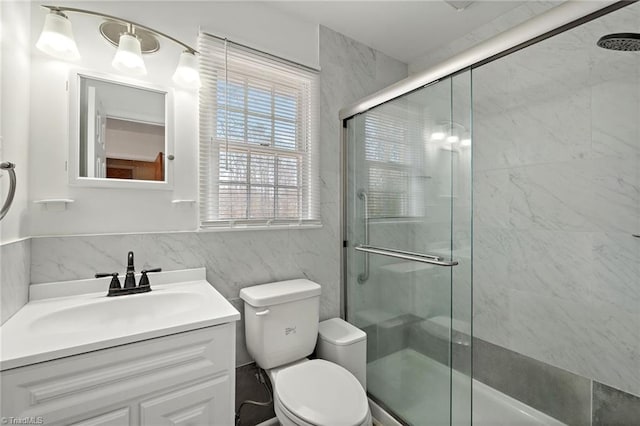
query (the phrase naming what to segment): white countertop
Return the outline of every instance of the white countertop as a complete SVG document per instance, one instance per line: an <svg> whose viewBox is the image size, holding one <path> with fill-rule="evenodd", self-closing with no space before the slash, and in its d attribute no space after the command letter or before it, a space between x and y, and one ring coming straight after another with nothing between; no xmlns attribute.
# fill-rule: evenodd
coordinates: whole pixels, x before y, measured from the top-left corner
<svg viewBox="0 0 640 426"><path fill-rule="evenodd" d="M0 327L0 371L36 363L196 329L218 325L239 320L241 314L207 281L204 268L190 270L163 272L149 275L152 292L114 297L105 297L111 278L94 279L30 285L30 301Z"/></svg>

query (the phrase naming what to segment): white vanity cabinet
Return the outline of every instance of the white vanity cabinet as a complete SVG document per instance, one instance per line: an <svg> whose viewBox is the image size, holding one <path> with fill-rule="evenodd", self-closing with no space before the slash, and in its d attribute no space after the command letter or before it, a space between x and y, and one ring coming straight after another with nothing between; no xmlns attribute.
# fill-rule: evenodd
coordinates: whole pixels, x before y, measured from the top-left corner
<svg viewBox="0 0 640 426"><path fill-rule="evenodd" d="M235 369L235 321L223 324L170 335L6 370L1 372L1 417L20 420L30 418L32 424L89 426L182 425L230 426L234 424Z"/></svg>

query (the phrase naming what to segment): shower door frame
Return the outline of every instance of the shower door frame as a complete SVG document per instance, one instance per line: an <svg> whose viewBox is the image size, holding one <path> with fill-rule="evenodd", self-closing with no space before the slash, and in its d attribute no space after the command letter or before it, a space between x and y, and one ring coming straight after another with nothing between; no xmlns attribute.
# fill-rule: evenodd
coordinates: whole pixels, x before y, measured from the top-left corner
<svg viewBox="0 0 640 426"><path fill-rule="evenodd" d="M474 69L564 32L637 2L640 0L625 0L617 1L608 0L604 1L569 1L551 9L527 21L497 35L435 66L404 79L339 110L341 134L340 151L341 161L340 187L342 193L340 198L341 222L341 269L340 292L341 296L340 313L342 318L348 320L346 307L348 302L346 281L347 277L347 254L348 244L346 228L347 218L347 181L346 177L348 164L347 149L348 138L347 131L347 121L357 115L444 79L452 77L462 72Z"/></svg>
<svg viewBox="0 0 640 426"><path fill-rule="evenodd" d="M341 168L340 185L342 194L340 198L341 220L341 268L340 291L341 297L340 314L343 319L348 320L347 313L348 296L347 281L347 258L349 246L347 236L348 154L348 121L358 115L386 103L445 79L450 78L460 73L472 70L559 34L635 3L640 0L590 2L572 1L566 2L469 49L433 67L409 77L341 109L339 115L341 134ZM402 423L395 413L389 412L390 416ZM473 364L470 373L473 378ZM473 293L473 284L470 289Z"/></svg>

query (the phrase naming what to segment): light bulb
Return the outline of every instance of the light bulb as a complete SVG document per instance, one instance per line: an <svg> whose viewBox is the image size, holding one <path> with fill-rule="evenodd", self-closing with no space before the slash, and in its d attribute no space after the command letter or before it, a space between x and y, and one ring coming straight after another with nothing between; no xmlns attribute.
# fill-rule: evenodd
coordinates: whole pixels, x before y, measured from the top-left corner
<svg viewBox="0 0 640 426"><path fill-rule="evenodd" d="M451 135L447 137L446 140L447 143L452 144L456 143L459 141L459 137L456 135Z"/></svg>
<svg viewBox="0 0 640 426"><path fill-rule="evenodd" d="M445 136L445 133L440 131L437 131L432 133L430 138L433 142L434 141L444 140Z"/></svg>
<svg viewBox="0 0 640 426"><path fill-rule="evenodd" d="M145 65L142 58L140 41L134 34L128 33L123 33L120 37L117 51L112 62L112 66L118 70L133 75L144 75L147 73Z"/></svg>
<svg viewBox="0 0 640 426"><path fill-rule="evenodd" d="M173 81L183 87L191 89L197 89L201 87L201 82L198 67L198 60L194 52L189 50L187 50L181 53L178 65L173 76Z"/></svg>
<svg viewBox="0 0 640 426"><path fill-rule="evenodd" d="M470 147L471 145L471 139L469 138L465 138L460 141L460 146L463 147Z"/></svg>
<svg viewBox="0 0 640 426"><path fill-rule="evenodd" d="M52 10L46 15L43 29L36 44L37 48L47 54L56 58L66 60L77 60L81 58L73 36L71 23L66 15L58 11Z"/></svg>

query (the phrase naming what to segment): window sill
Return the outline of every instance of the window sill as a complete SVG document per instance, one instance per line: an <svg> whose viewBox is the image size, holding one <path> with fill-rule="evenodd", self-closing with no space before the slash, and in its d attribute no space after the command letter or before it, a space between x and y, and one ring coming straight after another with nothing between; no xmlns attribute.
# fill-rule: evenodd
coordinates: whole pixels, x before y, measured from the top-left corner
<svg viewBox="0 0 640 426"><path fill-rule="evenodd" d="M256 231L279 230L279 231L286 230L299 230L320 229L324 226L321 224L310 224L294 225L290 224L268 225L240 225L230 226L208 227L200 227L197 232L217 232Z"/></svg>

